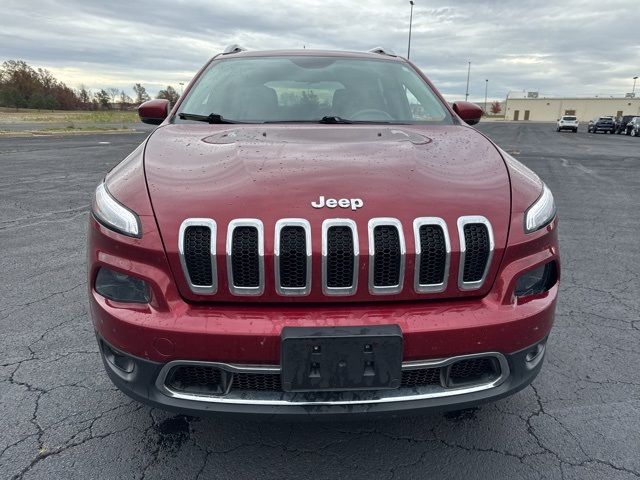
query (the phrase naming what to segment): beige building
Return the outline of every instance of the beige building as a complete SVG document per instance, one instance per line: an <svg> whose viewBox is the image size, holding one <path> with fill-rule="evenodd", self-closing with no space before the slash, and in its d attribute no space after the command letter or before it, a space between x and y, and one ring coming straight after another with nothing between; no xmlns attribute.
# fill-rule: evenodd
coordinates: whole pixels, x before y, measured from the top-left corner
<svg viewBox="0 0 640 480"><path fill-rule="evenodd" d="M554 122L562 115L576 115L579 121L585 122L600 116L640 115L640 98L608 97L576 98L542 98L523 98L522 94L517 95L521 98L515 98L510 93L505 103L505 120L534 121L545 121Z"/></svg>

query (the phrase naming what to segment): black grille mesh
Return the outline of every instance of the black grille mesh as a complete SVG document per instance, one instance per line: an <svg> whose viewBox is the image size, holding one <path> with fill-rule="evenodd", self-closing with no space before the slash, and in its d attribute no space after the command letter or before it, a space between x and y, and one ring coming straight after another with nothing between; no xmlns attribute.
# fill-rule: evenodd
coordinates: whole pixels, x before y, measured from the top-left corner
<svg viewBox="0 0 640 480"><path fill-rule="evenodd" d="M424 369L408 370L402 372L401 387L404 388L413 388L421 386L434 385L440 385L440 368L428 368Z"/></svg>
<svg viewBox="0 0 640 480"><path fill-rule="evenodd" d="M191 283L197 286L208 286L212 285L212 268L210 251L211 245L211 231L209 227L203 226L190 226L185 229L184 236L184 257Z"/></svg>
<svg viewBox="0 0 640 480"><path fill-rule="evenodd" d="M195 393L220 392L222 388L221 373L219 369L206 366L191 365L175 367L168 373L166 384L174 390Z"/></svg>
<svg viewBox="0 0 640 480"><path fill-rule="evenodd" d="M235 373L233 376L232 389L237 390L270 391L282 391L282 388L279 374L265 374L243 373Z"/></svg>
<svg viewBox="0 0 640 480"><path fill-rule="evenodd" d="M463 276L463 282L475 282L482 279L488 259L490 251L489 233L485 224L468 224L464 226L464 234L466 249Z"/></svg>
<svg viewBox="0 0 640 480"><path fill-rule="evenodd" d="M259 287L260 276L259 273L259 256L258 231L256 227L248 226L238 226L233 230L232 241L232 251L231 258L233 281L235 287Z"/></svg>
<svg viewBox="0 0 640 480"><path fill-rule="evenodd" d="M374 286L379 287L394 286L400 284L400 275L401 253L399 234L397 228L393 226L382 225L374 227L374 249L375 253L374 262Z"/></svg>
<svg viewBox="0 0 640 480"><path fill-rule="evenodd" d="M345 288L353 286L354 266L354 251L353 232L349 227L341 226L333 226L328 229L327 234L327 257L326 261L327 277L327 286L331 288Z"/></svg>
<svg viewBox="0 0 640 480"><path fill-rule="evenodd" d="M280 278L280 286L287 288L302 288L306 286L307 268L306 237L306 233L304 228L299 226L284 226L280 232L279 272Z"/></svg>
<svg viewBox="0 0 640 480"><path fill-rule="evenodd" d="M445 274L446 256L446 246L444 233L442 227L435 225L422 225L419 230L421 254L419 268L419 281L420 285L430 285L443 283Z"/></svg>
<svg viewBox="0 0 640 480"><path fill-rule="evenodd" d="M459 383L472 381L480 379L485 376L495 374L496 370L494 363L490 358L475 358L471 359L461 360L452 365L449 374L449 378L451 381Z"/></svg>

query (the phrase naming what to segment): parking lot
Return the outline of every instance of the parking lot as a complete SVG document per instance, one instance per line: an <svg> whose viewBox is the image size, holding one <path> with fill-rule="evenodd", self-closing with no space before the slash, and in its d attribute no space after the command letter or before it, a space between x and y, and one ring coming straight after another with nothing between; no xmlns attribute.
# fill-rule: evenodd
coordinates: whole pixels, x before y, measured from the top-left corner
<svg viewBox="0 0 640 480"><path fill-rule="evenodd" d="M92 192L104 173L143 140L145 133L0 139L0 381L0 478L155 478L353 478L474 478L621 479L640 478L640 250L638 241L640 201L640 138L588 133L555 133L555 124L485 123L479 129L542 176L554 193L560 214L560 234L563 265L560 300L545 365L533 384L511 398L473 410L399 419L319 423L273 423L223 418L189 418L142 406L114 389L103 370L87 309L85 270L86 224Z"/></svg>

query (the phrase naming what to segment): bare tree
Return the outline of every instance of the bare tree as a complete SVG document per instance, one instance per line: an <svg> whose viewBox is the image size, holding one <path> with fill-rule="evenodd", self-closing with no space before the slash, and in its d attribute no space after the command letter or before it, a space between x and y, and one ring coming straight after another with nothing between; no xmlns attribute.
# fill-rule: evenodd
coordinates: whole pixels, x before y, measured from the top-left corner
<svg viewBox="0 0 640 480"><path fill-rule="evenodd" d="M180 96L175 89L171 86L167 86L167 88L165 89L160 90L156 98L161 99L168 99L171 104L175 104L178 100Z"/></svg>
<svg viewBox="0 0 640 480"><path fill-rule="evenodd" d="M117 88L108 88L107 91L111 99L111 103L114 104L115 104L118 97L120 93L120 90Z"/></svg>
<svg viewBox="0 0 640 480"><path fill-rule="evenodd" d="M95 94L95 98L98 102L101 107L108 109L110 109L110 96L109 94L106 90L102 89L100 91Z"/></svg>
<svg viewBox="0 0 640 480"><path fill-rule="evenodd" d="M120 108L121 110L125 110L133 101L133 99L127 94L122 90L120 93Z"/></svg>
<svg viewBox="0 0 640 480"><path fill-rule="evenodd" d="M78 91L78 98L80 105L81 109L89 109L91 100L91 92L84 84L80 84Z"/></svg>
<svg viewBox="0 0 640 480"><path fill-rule="evenodd" d="M133 91L134 91L136 97L135 99L138 104L146 101L150 99L150 97L146 91L146 90L140 83L136 83L133 87Z"/></svg>

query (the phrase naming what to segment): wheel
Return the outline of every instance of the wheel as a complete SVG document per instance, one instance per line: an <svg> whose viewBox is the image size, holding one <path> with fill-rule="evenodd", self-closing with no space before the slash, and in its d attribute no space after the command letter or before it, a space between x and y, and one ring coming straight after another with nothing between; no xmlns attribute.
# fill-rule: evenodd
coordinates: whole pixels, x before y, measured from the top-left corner
<svg viewBox="0 0 640 480"><path fill-rule="evenodd" d="M560 127L557 127L556 130L558 132L560 132Z"/></svg>
<svg viewBox="0 0 640 480"><path fill-rule="evenodd" d="M638 130L634 129L632 131L632 136L637 137L638 135Z"/></svg>
<svg viewBox="0 0 640 480"><path fill-rule="evenodd" d="M578 131L577 127L576 129L575 127L573 130L573 133L577 133Z"/></svg>

